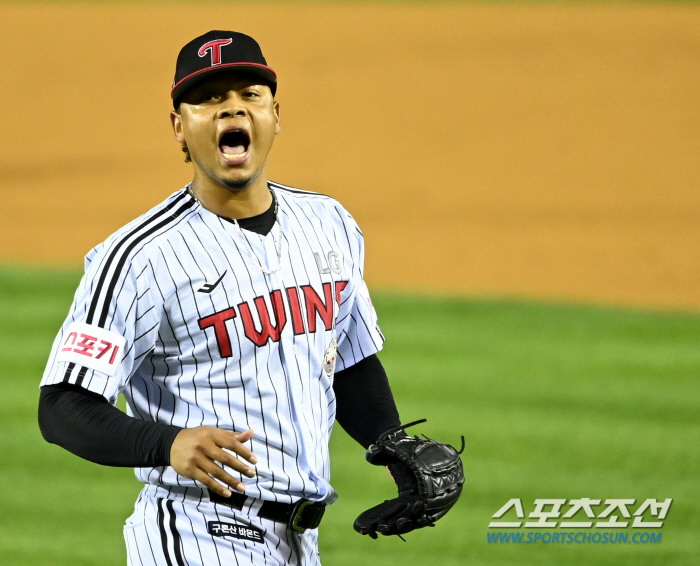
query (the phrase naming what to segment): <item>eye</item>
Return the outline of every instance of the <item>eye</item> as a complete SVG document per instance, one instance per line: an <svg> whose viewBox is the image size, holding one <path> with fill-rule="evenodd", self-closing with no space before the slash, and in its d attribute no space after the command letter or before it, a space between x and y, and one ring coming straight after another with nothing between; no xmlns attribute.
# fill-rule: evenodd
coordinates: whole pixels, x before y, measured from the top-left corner
<svg viewBox="0 0 700 566"><path fill-rule="evenodd" d="M244 99L245 98L252 99L258 98L260 95L258 91L256 90L246 90L243 94Z"/></svg>

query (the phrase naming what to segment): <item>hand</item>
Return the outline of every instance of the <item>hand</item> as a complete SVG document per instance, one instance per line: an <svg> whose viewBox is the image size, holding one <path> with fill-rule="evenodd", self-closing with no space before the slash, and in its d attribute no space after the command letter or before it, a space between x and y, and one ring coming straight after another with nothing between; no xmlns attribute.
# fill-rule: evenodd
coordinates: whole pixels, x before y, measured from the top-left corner
<svg viewBox="0 0 700 566"><path fill-rule="evenodd" d="M234 469L251 478L255 476L255 471L233 455L224 450L225 447L254 465L257 463L257 458L242 444L252 438L254 431L250 429L242 433L236 433L206 426L201 426L196 428L184 429L176 436L171 448L170 457L171 465L178 474L199 481L213 491L225 497L231 497L231 491L225 486L227 485L238 491L245 492L245 484L228 474L219 463ZM217 479L226 485L219 483Z"/></svg>

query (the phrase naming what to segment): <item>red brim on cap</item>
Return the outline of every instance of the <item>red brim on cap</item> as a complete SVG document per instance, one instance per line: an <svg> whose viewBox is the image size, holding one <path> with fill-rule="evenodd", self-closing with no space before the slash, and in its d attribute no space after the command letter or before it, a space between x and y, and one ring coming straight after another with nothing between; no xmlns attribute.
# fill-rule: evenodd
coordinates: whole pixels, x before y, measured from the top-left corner
<svg viewBox="0 0 700 566"><path fill-rule="evenodd" d="M221 71L230 70L233 68L244 70L261 77L271 87L274 96L276 88L277 76L274 70L268 66L256 63L244 63L224 63L199 70L183 78L174 85L171 91L171 97L175 105L184 92L208 76Z"/></svg>

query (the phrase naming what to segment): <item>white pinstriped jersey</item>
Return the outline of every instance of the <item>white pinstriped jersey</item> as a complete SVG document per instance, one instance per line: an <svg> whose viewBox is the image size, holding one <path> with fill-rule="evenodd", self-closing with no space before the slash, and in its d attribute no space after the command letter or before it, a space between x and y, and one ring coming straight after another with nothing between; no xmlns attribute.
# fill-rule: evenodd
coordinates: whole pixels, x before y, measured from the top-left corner
<svg viewBox="0 0 700 566"><path fill-rule="evenodd" d="M205 210L184 188L110 237L86 256L86 271L67 319L56 338L41 385L65 382L80 385L114 402L123 391L130 416L185 427L205 425L241 432L251 427L256 433L249 446L258 458L257 477L249 480L230 469L226 470L246 483L248 496L291 503L301 497L332 503L337 496L330 485L328 443L335 417L332 368L322 365L333 340L337 339L337 371L381 350L383 341L363 278L364 246L361 232L348 212L333 198L269 182L278 203L279 221L266 236L239 230L236 225ZM152 494L187 492L174 486L203 486L168 467L137 468L137 478L152 486ZM279 222L282 228L281 271L265 275L250 255L250 250L267 269L276 268Z"/></svg>

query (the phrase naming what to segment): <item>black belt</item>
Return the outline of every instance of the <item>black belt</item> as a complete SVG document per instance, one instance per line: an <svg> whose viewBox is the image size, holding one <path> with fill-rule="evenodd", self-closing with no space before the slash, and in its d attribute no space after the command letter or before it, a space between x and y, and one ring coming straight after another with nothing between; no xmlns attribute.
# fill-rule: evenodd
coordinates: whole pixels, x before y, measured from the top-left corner
<svg viewBox="0 0 700 566"><path fill-rule="evenodd" d="M265 500L257 513L258 517L285 524L297 532L302 532L308 529L314 529L318 527L324 514L326 505L322 503L302 499L294 503L284 503ZM240 511L248 498L246 495L233 491L231 496L227 498L209 490L210 500L214 503L223 505Z"/></svg>

